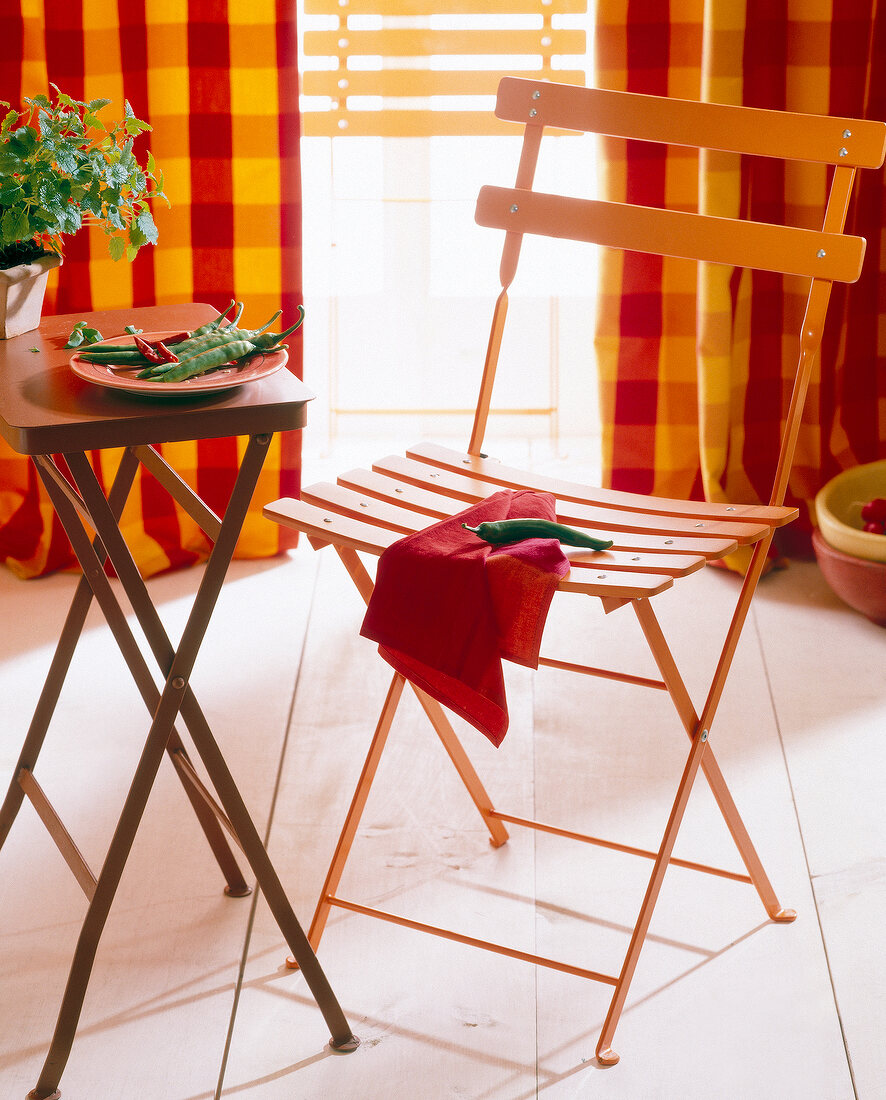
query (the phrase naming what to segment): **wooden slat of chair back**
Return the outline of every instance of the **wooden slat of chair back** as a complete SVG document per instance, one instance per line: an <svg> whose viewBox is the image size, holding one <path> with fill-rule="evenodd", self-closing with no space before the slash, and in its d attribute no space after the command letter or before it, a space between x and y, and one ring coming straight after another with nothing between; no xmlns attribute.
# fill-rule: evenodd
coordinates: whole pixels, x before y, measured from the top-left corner
<svg viewBox="0 0 886 1100"><path fill-rule="evenodd" d="M603 135L794 160L868 168L881 167L886 155L886 134L880 122L768 110L548 83L507 76L500 83L495 114L500 118L532 125L542 125Z"/></svg>
<svg viewBox="0 0 886 1100"><path fill-rule="evenodd" d="M585 242L628 250L852 283L860 276L866 241L860 237L627 204L582 199L519 189L483 186L477 202L475 219L481 226Z"/></svg>

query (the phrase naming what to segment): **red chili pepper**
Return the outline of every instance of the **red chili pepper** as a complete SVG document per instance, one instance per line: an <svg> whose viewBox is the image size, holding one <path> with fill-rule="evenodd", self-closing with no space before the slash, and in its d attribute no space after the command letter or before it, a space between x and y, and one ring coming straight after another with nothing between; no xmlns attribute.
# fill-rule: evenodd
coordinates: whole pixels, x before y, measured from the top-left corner
<svg viewBox="0 0 886 1100"><path fill-rule="evenodd" d="M189 338L191 334L189 331L184 331L166 338L162 342L162 344L168 347ZM151 346L158 346L161 342L158 341Z"/></svg>
<svg viewBox="0 0 886 1100"><path fill-rule="evenodd" d="M136 346L143 356L151 362L156 364L166 362L164 358L154 346L141 339L139 336L135 336L134 341Z"/></svg>
<svg viewBox="0 0 886 1100"><path fill-rule="evenodd" d="M174 363L178 363L179 361L178 356L166 346L164 342L159 341L152 345L165 362Z"/></svg>

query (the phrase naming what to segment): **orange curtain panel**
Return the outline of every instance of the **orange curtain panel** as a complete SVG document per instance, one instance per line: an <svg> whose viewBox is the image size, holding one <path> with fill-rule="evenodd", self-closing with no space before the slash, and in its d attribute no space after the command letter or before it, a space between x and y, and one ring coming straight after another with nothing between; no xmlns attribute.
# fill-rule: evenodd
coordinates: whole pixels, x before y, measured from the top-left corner
<svg viewBox="0 0 886 1100"><path fill-rule="evenodd" d="M770 488L764 471L773 467L797 353L796 342L785 335L799 329L802 287L788 287L784 306L781 279L765 273L739 274L726 267L603 255L596 344L600 371L604 476L613 487L680 497L767 500ZM886 119L886 11L870 0L598 0L595 40L596 79L599 86L665 96L864 118ZM802 430L787 502L801 506L801 520L782 552L807 553L812 499L822 484L841 469L886 456L886 191L882 174L868 173L858 186L848 222L851 232L867 237L867 264L860 282L837 292ZM716 215L743 212L758 220L780 219L814 229L807 212L829 184L824 169L805 165L787 171L762 159L654 148L642 143L607 142L603 148L602 189L606 198L697 209ZM685 308L699 281L703 301L698 313Z"/></svg>
<svg viewBox="0 0 886 1100"><path fill-rule="evenodd" d="M49 285L45 311L62 313L198 300L222 310L233 297L244 302L243 324L255 328L280 308L283 322L293 323L302 298L298 83L295 4L277 0L254 0L244 4L215 0L24 0L3 4L0 16L0 98L18 107L24 95L48 94L50 82L77 99L109 98L108 119L122 117L124 100L153 130L137 138L136 150L142 161L149 148L163 174L171 208L158 201L153 210L160 235L156 247L143 247L133 263L111 261L103 234L86 230L66 239L64 263ZM0 448L0 556L19 576L32 577L70 566L75 560L29 463L2 444ZM152 477L142 470L121 522L144 576L204 560L211 546L190 518L165 499ZM298 492L301 436L293 432L276 437L237 549L237 557L266 557L281 551L280 528L260 517L262 503ZM163 445L163 453L214 510L224 511L245 440L229 439ZM120 454L108 451L94 457L106 485L112 480ZM289 342L290 369L301 376L301 342L298 336Z"/></svg>

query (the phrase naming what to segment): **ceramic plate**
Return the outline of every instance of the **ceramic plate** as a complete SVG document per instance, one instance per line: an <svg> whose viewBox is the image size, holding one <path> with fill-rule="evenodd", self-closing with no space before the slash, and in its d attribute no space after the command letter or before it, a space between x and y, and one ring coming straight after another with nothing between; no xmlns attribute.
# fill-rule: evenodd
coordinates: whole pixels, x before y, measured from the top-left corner
<svg viewBox="0 0 886 1100"><path fill-rule="evenodd" d="M204 394L220 391L265 378L279 371L289 359L285 349L265 354L256 354L241 364L232 364L183 381L167 383L137 378L138 368L89 362L81 358L80 352L73 354L69 360L72 371L81 378L98 385L140 395L163 396L179 396L183 394ZM100 348L105 344L117 344L134 343L134 336L124 335L89 345L82 352ZM151 342L177 334L172 331L140 333L141 338Z"/></svg>

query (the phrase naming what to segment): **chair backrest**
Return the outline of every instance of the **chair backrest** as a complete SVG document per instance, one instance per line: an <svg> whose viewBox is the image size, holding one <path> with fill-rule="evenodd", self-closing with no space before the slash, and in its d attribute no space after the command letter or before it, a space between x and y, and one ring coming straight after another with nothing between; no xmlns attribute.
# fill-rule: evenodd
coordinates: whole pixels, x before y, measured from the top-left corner
<svg viewBox="0 0 886 1100"><path fill-rule="evenodd" d="M799 342L797 370L770 501L771 505L783 502L810 374L821 340L832 282L854 282L860 275L865 249L865 239L842 233L857 168L880 168L886 155L886 127L884 123L682 100L505 77L499 85L496 116L526 125L515 187L482 187L477 203L476 220L480 225L506 230L500 273L502 290L496 305L480 394L469 451L477 455L481 450L507 310L507 291L515 275L524 233L588 242L621 249L809 277L810 285ZM544 127L556 129L835 166L820 231L689 212L542 193L531 190Z"/></svg>

